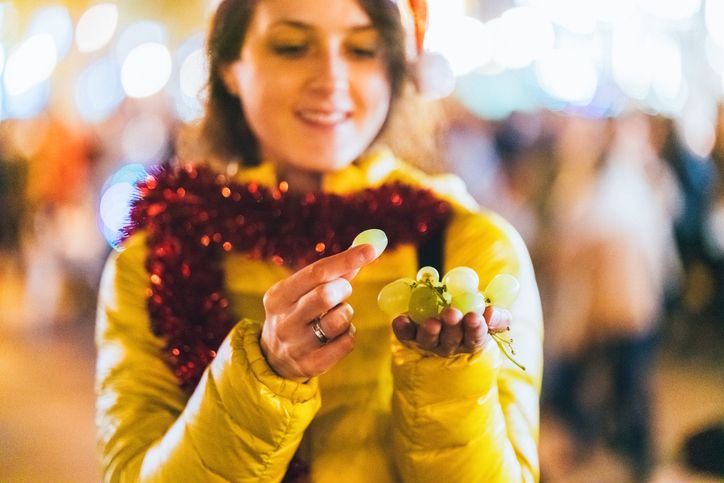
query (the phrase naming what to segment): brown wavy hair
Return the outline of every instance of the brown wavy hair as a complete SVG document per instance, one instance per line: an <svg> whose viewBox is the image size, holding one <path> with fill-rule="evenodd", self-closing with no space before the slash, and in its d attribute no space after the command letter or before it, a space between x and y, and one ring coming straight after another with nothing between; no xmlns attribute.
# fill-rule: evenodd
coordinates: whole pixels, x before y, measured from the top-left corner
<svg viewBox="0 0 724 483"><path fill-rule="evenodd" d="M205 113L200 126L200 137L204 145L202 149L207 155L218 160L237 160L248 166L260 164L258 142L245 119L239 98L229 92L221 77L222 68L238 59L250 23L256 7L261 0L222 0L212 19L206 45L209 73ZM382 52L391 89L391 111L396 105L408 77L408 69L406 57L405 34L398 8L392 0L357 0L381 36ZM382 131L391 116L389 112Z"/></svg>

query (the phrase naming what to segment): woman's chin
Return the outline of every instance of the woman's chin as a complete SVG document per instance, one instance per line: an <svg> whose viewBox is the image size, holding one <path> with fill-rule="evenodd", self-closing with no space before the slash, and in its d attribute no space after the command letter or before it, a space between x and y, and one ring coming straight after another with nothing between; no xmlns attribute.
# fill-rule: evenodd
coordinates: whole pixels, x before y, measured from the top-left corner
<svg viewBox="0 0 724 483"><path fill-rule="evenodd" d="M297 162L290 163L291 167L296 169L323 174L331 173L343 170L351 164L361 153L354 155L351 153L319 153L311 155L305 159L301 159Z"/></svg>

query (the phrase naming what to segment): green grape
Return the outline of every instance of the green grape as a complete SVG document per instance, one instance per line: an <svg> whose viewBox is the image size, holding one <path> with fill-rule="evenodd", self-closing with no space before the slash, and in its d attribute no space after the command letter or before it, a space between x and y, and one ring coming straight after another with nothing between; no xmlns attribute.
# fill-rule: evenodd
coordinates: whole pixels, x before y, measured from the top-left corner
<svg viewBox="0 0 724 483"><path fill-rule="evenodd" d="M486 287L484 291L486 302L502 308L509 308L515 300L518 294L520 286L518 281L514 276L507 274L499 274L494 277Z"/></svg>
<svg viewBox="0 0 724 483"><path fill-rule="evenodd" d="M452 269L445 275L442 281L445 286L447 291L454 297L457 295L465 293L473 293L478 290L479 278L476 272L472 268L461 266Z"/></svg>
<svg viewBox="0 0 724 483"><path fill-rule="evenodd" d="M352 242L352 247L363 244L371 244L374 248L377 256L381 255L387 246L388 242L388 239L384 231L377 229L368 229L358 234Z"/></svg>
<svg viewBox="0 0 724 483"><path fill-rule="evenodd" d="M439 273L434 267L429 266L425 266L420 268L416 276L416 280L419 281L424 282L428 281L432 283L438 283L440 278Z"/></svg>
<svg viewBox="0 0 724 483"><path fill-rule="evenodd" d="M439 299L437 294L434 289L426 285L421 285L412 290L410 297L408 314L414 322L421 323L428 319L438 315L439 307Z"/></svg>
<svg viewBox="0 0 724 483"><path fill-rule="evenodd" d="M386 285L378 294L378 305L383 312L390 316L395 316L407 312L411 297L412 289L411 285L414 281L410 279L398 279Z"/></svg>
<svg viewBox="0 0 724 483"><path fill-rule="evenodd" d="M468 292L466 293L460 293L453 296L451 306L459 310L464 314L475 312L481 314L485 311L485 298L480 292Z"/></svg>

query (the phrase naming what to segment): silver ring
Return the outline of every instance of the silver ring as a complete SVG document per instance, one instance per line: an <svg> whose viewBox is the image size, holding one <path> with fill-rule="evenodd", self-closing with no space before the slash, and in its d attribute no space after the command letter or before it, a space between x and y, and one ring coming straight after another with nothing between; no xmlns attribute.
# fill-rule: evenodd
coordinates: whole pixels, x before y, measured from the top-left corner
<svg viewBox="0 0 724 483"><path fill-rule="evenodd" d="M316 317L312 322L311 327L313 332L315 336L319 341L322 345L326 345L330 340L323 330L320 321L320 317Z"/></svg>

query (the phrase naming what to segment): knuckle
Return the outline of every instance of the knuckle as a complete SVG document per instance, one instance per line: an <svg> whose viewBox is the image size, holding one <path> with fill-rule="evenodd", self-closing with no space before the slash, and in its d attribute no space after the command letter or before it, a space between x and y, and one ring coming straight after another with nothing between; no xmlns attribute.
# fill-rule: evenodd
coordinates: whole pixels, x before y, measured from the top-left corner
<svg viewBox="0 0 724 483"><path fill-rule="evenodd" d="M333 334L343 333L348 327L349 323L339 311L335 309L335 312L325 319L326 324L327 322L329 332Z"/></svg>
<svg viewBox="0 0 724 483"><path fill-rule="evenodd" d="M348 333L339 338L338 343L341 350L346 354L350 353L354 349L355 345L355 337Z"/></svg>
<svg viewBox="0 0 724 483"><path fill-rule="evenodd" d="M446 307L441 314L441 319L448 325L453 325L457 323L462 317L462 313L457 309L453 307Z"/></svg>
<svg viewBox="0 0 724 483"><path fill-rule="evenodd" d="M338 284L341 292L344 296L345 297L349 296L352 292L352 286L350 282L346 279L340 277L337 281Z"/></svg>
<svg viewBox="0 0 724 483"><path fill-rule="evenodd" d="M301 359L302 354L300 348L297 346L291 346L288 344L284 344L281 351L280 356L285 360L292 363L295 363Z"/></svg>
<svg viewBox="0 0 724 483"><path fill-rule="evenodd" d="M436 348L438 345L435 337L429 334L425 333L423 333L419 341L421 345L425 346L426 349L431 349L429 350Z"/></svg>
<svg viewBox="0 0 724 483"><path fill-rule="evenodd" d="M266 309L273 305L273 299L278 289L277 286L279 284L274 284L265 292L262 299L263 305Z"/></svg>
<svg viewBox="0 0 724 483"><path fill-rule="evenodd" d="M320 287L316 294L318 302L323 306L328 308L336 305L335 297L336 293L333 286L330 286L330 284L325 284Z"/></svg>
<svg viewBox="0 0 724 483"><path fill-rule="evenodd" d="M349 322L353 319L354 315L354 311L353 307L349 304L345 303L346 304L342 304L341 309L344 315L345 321Z"/></svg>
<svg viewBox="0 0 724 483"><path fill-rule="evenodd" d="M315 280L324 280L326 275L326 270L323 264L319 263L312 264L309 269L310 271L310 277Z"/></svg>

